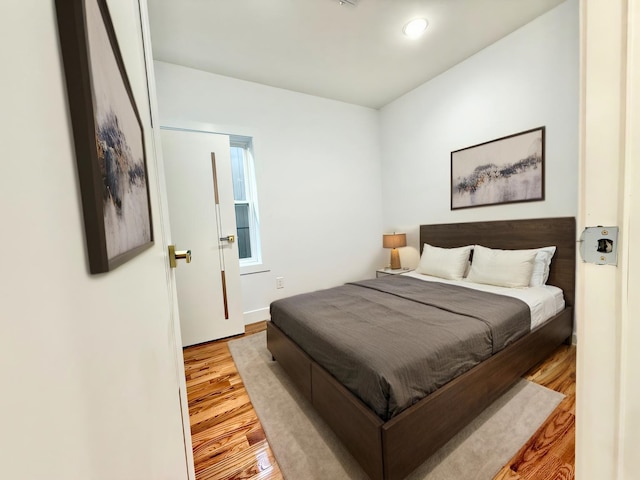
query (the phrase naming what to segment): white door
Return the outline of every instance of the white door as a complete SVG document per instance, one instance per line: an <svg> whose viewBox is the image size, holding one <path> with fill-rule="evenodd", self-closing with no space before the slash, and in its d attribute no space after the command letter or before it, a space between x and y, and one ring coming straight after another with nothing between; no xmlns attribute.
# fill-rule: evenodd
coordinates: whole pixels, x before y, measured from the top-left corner
<svg viewBox="0 0 640 480"><path fill-rule="evenodd" d="M183 347L243 333L244 325L241 298L238 249L235 241L236 229L231 166L229 136L191 131L162 129L161 133L167 195L171 225L171 236L177 250L190 250L192 258L190 265L179 259L175 270L182 341Z"/></svg>

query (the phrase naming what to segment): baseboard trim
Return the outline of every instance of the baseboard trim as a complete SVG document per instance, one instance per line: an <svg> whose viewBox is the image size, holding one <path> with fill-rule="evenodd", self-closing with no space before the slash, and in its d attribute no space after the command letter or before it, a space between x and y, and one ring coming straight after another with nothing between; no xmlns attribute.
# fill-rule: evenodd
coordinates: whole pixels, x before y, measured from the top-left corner
<svg viewBox="0 0 640 480"><path fill-rule="evenodd" d="M246 312L243 313L244 324L247 325L255 323L266 320L270 320L270 311L268 307L263 308Z"/></svg>

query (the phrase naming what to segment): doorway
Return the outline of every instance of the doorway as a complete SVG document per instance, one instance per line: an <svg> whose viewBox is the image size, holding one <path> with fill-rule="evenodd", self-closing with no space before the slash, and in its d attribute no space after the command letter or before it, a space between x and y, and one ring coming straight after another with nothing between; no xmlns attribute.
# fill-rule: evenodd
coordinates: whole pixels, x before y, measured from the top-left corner
<svg viewBox="0 0 640 480"><path fill-rule="evenodd" d="M162 149L165 171L171 237L177 249L190 249L192 261L189 265L178 261L175 276L183 347L244 333L243 311L241 301L239 259L232 179L229 136L203 132L161 128Z"/></svg>

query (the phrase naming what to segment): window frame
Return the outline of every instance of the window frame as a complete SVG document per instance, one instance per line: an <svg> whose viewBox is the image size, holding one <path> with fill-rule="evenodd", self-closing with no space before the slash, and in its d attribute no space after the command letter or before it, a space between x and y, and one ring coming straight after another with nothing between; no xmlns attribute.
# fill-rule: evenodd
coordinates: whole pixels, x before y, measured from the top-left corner
<svg viewBox="0 0 640 480"><path fill-rule="evenodd" d="M237 135L230 135L230 148L238 148L242 149L245 193L245 200L236 200L234 194L234 215L235 213L235 205L242 204L248 205L249 240L251 249L251 256L246 258L239 258L240 268L247 267L257 266L262 264L262 253L260 233L260 224L256 184L256 180L253 149L253 139L249 137ZM237 232L237 216L236 218L236 234Z"/></svg>

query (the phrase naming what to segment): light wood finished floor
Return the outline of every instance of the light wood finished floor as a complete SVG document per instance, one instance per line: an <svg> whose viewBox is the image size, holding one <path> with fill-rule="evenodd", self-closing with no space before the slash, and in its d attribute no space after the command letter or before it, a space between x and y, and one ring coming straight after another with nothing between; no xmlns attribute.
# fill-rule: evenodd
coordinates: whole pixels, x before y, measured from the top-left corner
<svg viewBox="0 0 640 480"><path fill-rule="evenodd" d="M227 346L229 339L225 339L184 349L185 368L196 476L197 480L267 479L274 480L283 478ZM544 386L561 392L567 396L535 434L497 475L493 480L574 480L575 422L575 347L561 346L546 360L528 372L525 378ZM247 326L245 336L266 330L266 321Z"/></svg>

